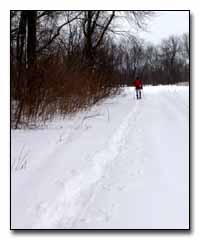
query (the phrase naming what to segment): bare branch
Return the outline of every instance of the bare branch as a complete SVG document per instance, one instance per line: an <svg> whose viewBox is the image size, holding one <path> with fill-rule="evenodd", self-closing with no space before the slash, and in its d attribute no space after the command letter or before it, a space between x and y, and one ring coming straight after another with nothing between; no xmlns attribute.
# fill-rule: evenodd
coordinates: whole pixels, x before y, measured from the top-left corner
<svg viewBox="0 0 200 240"><path fill-rule="evenodd" d="M56 33L53 35L54 36L50 38L46 44L38 49L37 52L39 52L46 48L60 35L60 31L61 31L63 27L69 24L73 21L77 19L78 15L79 17L81 13L80 11L76 16L66 22L65 22L61 25L58 27Z"/></svg>

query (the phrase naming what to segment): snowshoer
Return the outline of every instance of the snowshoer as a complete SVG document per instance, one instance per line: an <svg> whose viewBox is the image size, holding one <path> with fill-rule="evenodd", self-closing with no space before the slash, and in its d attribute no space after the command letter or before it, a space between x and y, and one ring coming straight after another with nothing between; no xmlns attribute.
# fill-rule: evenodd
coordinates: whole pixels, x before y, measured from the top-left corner
<svg viewBox="0 0 200 240"><path fill-rule="evenodd" d="M141 79L139 77L135 77L137 78L135 79L133 84L135 87L136 93L136 97L137 99L141 99L141 90L143 87L143 85Z"/></svg>

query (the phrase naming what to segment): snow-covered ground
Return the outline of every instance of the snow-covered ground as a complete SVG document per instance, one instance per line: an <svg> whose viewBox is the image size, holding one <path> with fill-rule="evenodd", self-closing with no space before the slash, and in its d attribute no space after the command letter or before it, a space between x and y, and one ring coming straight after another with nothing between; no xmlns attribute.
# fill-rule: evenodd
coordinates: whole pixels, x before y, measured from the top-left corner
<svg viewBox="0 0 200 240"><path fill-rule="evenodd" d="M189 225L189 88L185 86L145 86L143 99L137 101L134 96L133 88L126 88L123 93L118 96L106 99L86 112L76 114L73 118L65 119L57 119L43 128L31 130L11 130L11 228L16 229L24 228L45 229L51 228L96 229L187 229Z"/></svg>

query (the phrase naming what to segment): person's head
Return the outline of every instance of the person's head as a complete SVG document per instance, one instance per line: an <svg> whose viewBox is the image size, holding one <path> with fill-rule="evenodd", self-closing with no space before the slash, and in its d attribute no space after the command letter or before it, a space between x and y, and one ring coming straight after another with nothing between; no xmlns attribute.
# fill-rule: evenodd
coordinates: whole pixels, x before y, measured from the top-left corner
<svg viewBox="0 0 200 240"><path fill-rule="evenodd" d="M136 79L139 80L139 76L137 76Z"/></svg>

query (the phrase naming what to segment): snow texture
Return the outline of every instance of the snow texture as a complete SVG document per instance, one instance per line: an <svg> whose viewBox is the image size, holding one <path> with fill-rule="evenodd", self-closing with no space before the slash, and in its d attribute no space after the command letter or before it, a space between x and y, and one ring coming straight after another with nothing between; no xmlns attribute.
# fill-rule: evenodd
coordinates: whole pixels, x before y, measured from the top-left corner
<svg viewBox="0 0 200 240"><path fill-rule="evenodd" d="M44 127L32 130L11 130L11 228L16 229L138 229L187 229L189 225L189 92L188 86L145 86L142 100L136 100L133 88L125 88L122 94L105 100L94 106L86 112L81 112L70 118L64 119L58 118Z"/></svg>

